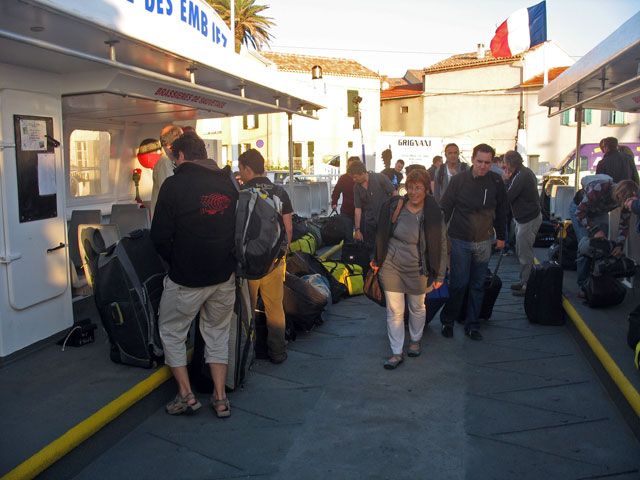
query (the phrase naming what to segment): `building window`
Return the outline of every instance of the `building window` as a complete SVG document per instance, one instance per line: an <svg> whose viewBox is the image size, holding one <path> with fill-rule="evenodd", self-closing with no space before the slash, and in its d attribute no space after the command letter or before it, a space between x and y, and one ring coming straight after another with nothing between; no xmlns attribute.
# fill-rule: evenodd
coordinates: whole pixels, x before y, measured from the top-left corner
<svg viewBox="0 0 640 480"><path fill-rule="evenodd" d="M409 109L408 106L401 106L401 113L408 113Z"/></svg>
<svg viewBox="0 0 640 480"><path fill-rule="evenodd" d="M562 125L576 125L575 116L575 109L571 109L562 113L562 117L561 122ZM582 109L582 124L591 124L592 120L592 109Z"/></svg>
<svg viewBox="0 0 640 480"><path fill-rule="evenodd" d="M354 105L353 99L357 96L358 96L358 91L356 90L347 90L347 107L348 117L355 117L356 107L355 103Z"/></svg>
<svg viewBox="0 0 640 480"><path fill-rule="evenodd" d="M257 115L247 115L243 117L243 127L246 131L247 130L257 129L259 125L259 116Z"/></svg>
<svg viewBox="0 0 640 480"><path fill-rule="evenodd" d="M302 170L302 143L300 142L294 142L293 147L293 166L295 170Z"/></svg>
<svg viewBox="0 0 640 480"><path fill-rule="evenodd" d="M249 143L242 143L244 144L240 144L240 154L241 154L251 149L252 147L253 146Z"/></svg>
<svg viewBox="0 0 640 480"><path fill-rule="evenodd" d="M618 111L614 111L604 112L603 110L603 116L607 115L606 116L606 121L602 123L606 125L625 125L625 116L624 112Z"/></svg>
<svg viewBox="0 0 640 480"><path fill-rule="evenodd" d="M81 197L101 195L109 193L109 167L111 134L105 131L74 130L70 137L70 165L69 192L72 197Z"/></svg>
<svg viewBox="0 0 640 480"><path fill-rule="evenodd" d="M314 156L315 146L313 141L308 141L307 146L308 166L311 167L314 165Z"/></svg>

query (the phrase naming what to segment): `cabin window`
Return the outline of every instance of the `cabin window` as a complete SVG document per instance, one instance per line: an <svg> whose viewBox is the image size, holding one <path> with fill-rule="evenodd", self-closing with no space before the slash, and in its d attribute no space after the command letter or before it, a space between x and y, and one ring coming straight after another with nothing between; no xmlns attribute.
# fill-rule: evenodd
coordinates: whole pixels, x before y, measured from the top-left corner
<svg viewBox="0 0 640 480"><path fill-rule="evenodd" d="M109 169L109 162L111 146L111 135L107 131L74 130L70 137L70 169L69 188L71 197L83 197L110 194Z"/></svg>

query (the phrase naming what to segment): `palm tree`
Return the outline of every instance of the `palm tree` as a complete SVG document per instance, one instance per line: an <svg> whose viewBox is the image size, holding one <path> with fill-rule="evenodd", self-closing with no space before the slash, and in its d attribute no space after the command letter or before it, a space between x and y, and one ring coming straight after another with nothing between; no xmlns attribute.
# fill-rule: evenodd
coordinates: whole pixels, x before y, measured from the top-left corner
<svg viewBox="0 0 640 480"><path fill-rule="evenodd" d="M258 14L270 7L266 5L255 5L255 0L235 0L235 43L236 53L240 52L241 44L251 45L259 51L263 45L268 45L273 36L268 32L275 24L270 17L265 17ZM230 20L230 0L206 0L229 26Z"/></svg>

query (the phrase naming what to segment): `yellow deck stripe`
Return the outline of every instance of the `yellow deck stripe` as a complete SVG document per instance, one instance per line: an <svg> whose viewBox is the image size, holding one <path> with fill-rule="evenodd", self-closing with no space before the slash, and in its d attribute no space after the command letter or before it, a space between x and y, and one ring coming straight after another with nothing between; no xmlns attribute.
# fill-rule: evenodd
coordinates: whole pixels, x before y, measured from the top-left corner
<svg viewBox="0 0 640 480"><path fill-rule="evenodd" d="M587 342L594 353L624 396L639 418L640 416L640 395L626 377L612 358L583 320L570 302L563 295L563 307L573 322L576 327Z"/></svg>
<svg viewBox="0 0 640 480"><path fill-rule="evenodd" d="M164 366L144 380L74 427L3 476L0 480L28 480L32 479L112 421L125 411L172 377L169 367ZM193 352L191 348L188 353L189 361Z"/></svg>
<svg viewBox="0 0 640 480"><path fill-rule="evenodd" d="M341 241L341 242L330 249L323 254L319 256L318 257L319 260L325 260L327 259L335 253L342 248L344 241Z"/></svg>

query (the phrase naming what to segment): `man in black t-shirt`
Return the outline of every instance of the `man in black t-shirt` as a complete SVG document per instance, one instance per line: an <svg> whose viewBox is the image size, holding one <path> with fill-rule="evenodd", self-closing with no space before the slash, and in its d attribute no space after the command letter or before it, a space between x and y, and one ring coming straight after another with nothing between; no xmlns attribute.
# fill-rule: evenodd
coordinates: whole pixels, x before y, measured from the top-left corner
<svg viewBox="0 0 640 480"><path fill-rule="evenodd" d="M252 307L255 311L259 292L264 303L268 334L267 339L268 354L270 359L273 363L282 363L287 359L285 336L285 316L283 306L284 285L283 285L286 265L284 259L277 259L278 265L266 276L257 280L249 280L249 288L252 303ZM250 149L239 156L238 161L240 174L245 188L257 187L271 197L277 196L282 203L282 216L289 244L292 238L292 217L293 209L289 196L283 187L274 184L265 176L264 159L256 149Z"/></svg>

